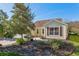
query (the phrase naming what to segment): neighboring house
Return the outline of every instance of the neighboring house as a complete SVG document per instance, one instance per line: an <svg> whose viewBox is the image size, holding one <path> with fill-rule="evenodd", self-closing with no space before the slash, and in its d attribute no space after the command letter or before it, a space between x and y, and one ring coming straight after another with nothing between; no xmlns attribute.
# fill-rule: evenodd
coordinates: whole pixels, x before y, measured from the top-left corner
<svg viewBox="0 0 79 59"><path fill-rule="evenodd" d="M35 26L36 26L34 31L32 31L32 36L37 37L47 38L56 39L66 39L68 35L68 30L67 32L68 26L68 25L62 21L62 19L55 18L57 19L44 20L39 21L35 22Z"/></svg>

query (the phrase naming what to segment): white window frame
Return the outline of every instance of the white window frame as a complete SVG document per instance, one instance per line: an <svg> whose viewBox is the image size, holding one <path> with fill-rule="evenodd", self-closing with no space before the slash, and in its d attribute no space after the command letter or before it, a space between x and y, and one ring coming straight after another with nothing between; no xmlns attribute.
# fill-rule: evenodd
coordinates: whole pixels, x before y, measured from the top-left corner
<svg viewBox="0 0 79 59"><path fill-rule="evenodd" d="M54 26L56 27L48 27L50 28L54 28L54 31L53 30L54 34L52 35L50 34L50 30L49 29L49 34L46 35L50 36L59 36L60 35L60 27L58 26ZM59 30L58 35L55 35L56 30L55 29L56 28L58 28L59 29L58 32ZM47 29L47 31L48 31L48 30Z"/></svg>

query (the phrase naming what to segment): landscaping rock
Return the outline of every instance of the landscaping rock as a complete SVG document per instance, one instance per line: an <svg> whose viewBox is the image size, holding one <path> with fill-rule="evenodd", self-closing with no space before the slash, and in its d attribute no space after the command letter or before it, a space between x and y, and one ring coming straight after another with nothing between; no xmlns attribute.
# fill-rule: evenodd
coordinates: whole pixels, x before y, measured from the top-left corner
<svg viewBox="0 0 79 59"><path fill-rule="evenodd" d="M21 45L17 45L2 47L4 46L0 47L0 52L14 52L18 53L23 56L48 56L59 55L63 55L61 56L65 55L64 53L64 49L63 51L61 50L53 51L55 50L51 49L51 47L47 45L43 46L45 45L42 46L41 44L39 48L39 45L37 43L37 41L32 41L34 42L30 41ZM69 52L66 50L65 50L65 51ZM70 50L69 49L69 51L70 51Z"/></svg>

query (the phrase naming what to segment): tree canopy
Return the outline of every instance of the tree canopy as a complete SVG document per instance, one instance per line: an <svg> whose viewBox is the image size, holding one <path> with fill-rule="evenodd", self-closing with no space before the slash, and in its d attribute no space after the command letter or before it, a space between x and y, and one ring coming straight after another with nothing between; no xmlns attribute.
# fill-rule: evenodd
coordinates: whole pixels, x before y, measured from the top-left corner
<svg viewBox="0 0 79 59"><path fill-rule="evenodd" d="M3 10L0 10L0 37L7 37L8 36L9 37L9 35L13 35L13 34L21 34L22 35L22 34L31 34L31 30L34 30L34 25L32 21L34 17L34 14L31 12L31 9L29 8L29 5L26 6L25 4L22 3L16 3L14 4L12 11L11 11L13 14L12 14L12 17L9 20L7 20L8 19L7 13L4 12ZM8 35L8 34L10 34Z"/></svg>
<svg viewBox="0 0 79 59"><path fill-rule="evenodd" d="M0 10L0 37L3 37L5 32L6 28L5 24L7 19L8 19L8 17L6 13L7 12L5 12L2 10Z"/></svg>
<svg viewBox="0 0 79 59"><path fill-rule="evenodd" d="M34 14L32 13L30 8L28 7L30 6L26 6L22 3L15 3L13 8L12 13L13 13L11 21L12 21L12 25L14 32L14 33L19 34L30 34L31 32L29 31L34 29L34 25L32 21L34 17Z"/></svg>

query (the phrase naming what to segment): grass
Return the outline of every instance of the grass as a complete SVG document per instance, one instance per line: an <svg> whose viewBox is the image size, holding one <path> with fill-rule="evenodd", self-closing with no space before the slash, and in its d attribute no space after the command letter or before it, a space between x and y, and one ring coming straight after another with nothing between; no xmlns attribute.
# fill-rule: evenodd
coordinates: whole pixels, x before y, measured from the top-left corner
<svg viewBox="0 0 79 59"><path fill-rule="evenodd" d="M79 35L69 35L69 39L72 41L77 42L79 42Z"/></svg>
<svg viewBox="0 0 79 59"><path fill-rule="evenodd" d="M70 35L69 38L69 42L73 43L74 47L75 45L75 50L73 54L71 55L75 56L79 56L79 35Z"/></svg>
<svg viewBox="0 0 79 59"><path fill-rule="evenodd" d="M20 56L18 53L10 52L0 52L0 56Z"/></svg>

